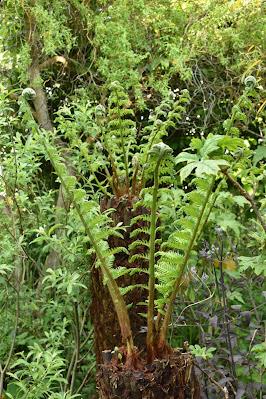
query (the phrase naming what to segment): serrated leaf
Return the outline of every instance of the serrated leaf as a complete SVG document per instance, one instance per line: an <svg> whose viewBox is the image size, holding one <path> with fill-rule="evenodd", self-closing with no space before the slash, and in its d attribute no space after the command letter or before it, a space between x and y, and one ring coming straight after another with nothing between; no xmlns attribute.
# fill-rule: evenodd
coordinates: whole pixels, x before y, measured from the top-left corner
<svg viewBox="0 0 266 399"><path fill-rule="evenodd" d="M202 148L200 150L200 154L203 158L208 156L210 154L218 149L220 149L219 148L218 144L221 139L221 136L216 135L214 136L208 137L205 141Z"/></svg>
<svg viewBox="0 0 266 399"><path fill-rule="evenodd" d="M219 172L220 168L220 166L227 166L230 164L226 161L221 159L219 160L201 160L203 161L197 163L196 174L197 177L201 177L205 174L210 175L215 175Z"/></svg>
<svg viewBox="0 0 266 399"><path fill-rule="evenodd" d="M195 154L193 154L185 152L182 152L176 157L175 162L177 164L183 162L194 162L199 160L198 156Z"/></svg>

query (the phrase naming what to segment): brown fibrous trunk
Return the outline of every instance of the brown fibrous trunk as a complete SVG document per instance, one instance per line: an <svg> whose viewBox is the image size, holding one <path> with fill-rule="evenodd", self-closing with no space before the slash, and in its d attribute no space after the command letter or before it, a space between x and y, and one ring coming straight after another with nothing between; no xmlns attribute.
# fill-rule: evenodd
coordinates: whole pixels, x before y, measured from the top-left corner
<svg viewBox="0 0 266 399"><path fill-rule="evenodd" d="M103 278L100 268L93 267L91 271L91 295L92 299L91 306L91 316L94 328L94 342L97 364L102 363L102 351L109 349L112 350L117 346L121 346L121 333L117 318L111 298L106 285L103 284ZM122 238L113 236L108 239L109 248L125 247L127 250L134 239L130 237L131 231L138 227L143 226L143 222L130 227L130 222L133 217L148 211L142 208L133 209L136 199L130 199L127 197L118 198L114 197L110 199L104 199L101 205L102 211L112 208L115 209L112 216L115 225L122 222L125 227L125 231ZM146 305L139 305L140 302L144 303L147 298L147 291L143 288L136 288L124 296L126 304L130 304L129 313L134 340L135 345L142 351L145 347L145 342L146 338L145 329L145 320L139 313L146 313ZM138 268L143 269L143 273L139 272L133 275L128 275L118 278L117 282L120 287L139 284L147 285L147 274L145 270L148 266L145 260L137 260L133 263L130 263L130 257L137 251L130 251L130 253L120 252L115 255L114 268L121 266L129 268ZM143 247L138 247L137 252L143 252L147 249ZM139 240L145 238L143 234L137 237Z"/></svg>
<svg viewBox="0 0 266 399"><path fill-rule="evenodd" d="M142 364L138 369L133 369L121 364L117 361L112 360L101 365L98 370L97 377L97 384L100 399L118 399L122 398L139 399L200 399L200 387L194 371L192 358L190 354L186 353L175 352L166 359L157 359L150 364Z"/></svg>

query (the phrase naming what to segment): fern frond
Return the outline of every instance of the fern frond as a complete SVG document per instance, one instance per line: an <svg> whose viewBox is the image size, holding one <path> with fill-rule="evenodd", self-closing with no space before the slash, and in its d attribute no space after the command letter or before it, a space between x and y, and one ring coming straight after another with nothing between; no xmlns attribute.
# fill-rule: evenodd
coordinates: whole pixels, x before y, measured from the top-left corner
<svg viewBox="0 0 266 399"><path fill-rule="evenodd" d="M139 253L132 255L129 260L130 263L134 263L136 261L141 260L145 262L146 264L149 259L148 255L143 253L141 253L137 254Z"/></svg>
<svg viewBox="0 0 266 399"><path fill-rule="evenodd" d="M139 227L141 228L137 228L130 233L130 237L133 238L138 236L142 234L144 234L148 236L149 236L150 231L148 227Z"/></svg>
<svg viewBox="0 0 266 399"><path fill-rule="evenodd" d="M150 241L137 239L133 241L129 246L129 250L132 251L141 246L148 248L149 246L149 242Z"/></svg>
<svg viewBox="0 0 266 399"><path fill-rule="evenodd" d="M158 280L159 288L163 289L163 293L165 296L165 303L167 304L167 308L160 333L160 341L161 343L165 342L166 336L175 299L185 271L193 255L193 249L199 237L199 232L205 221L205 216L208 212L208 204L212 194L212 190L215 178L206 177L205 179L195 179L196 191L190 192L188 196L189 203L184 206L183 210L186 216L182 217L182 226L187 216L189 221L184 230L177 230L172 233L164 247L176 251L176 254L171 254L165 263L166 255L162 256L156 267L158 271ZM170 288L167 294L165 292L165 287ZM159 301L162 306L163 300ZM163 275L162 270L166 270Z"/></svg>
<svg viewBox="0 0 266 399"><path fill-rule="evenodd" d="M136 216L131 219L131 226L132 226L140 222L146 222L144 223L150 222L151 217L150 214L146 213L142 213L142 214ZM134 209L136 209L135 207Z"/></svg>
<svg viewBox="0 0 266 399"><path fill-rule="evenodd" d="M148 286L144 284L137 284L133 285L129 285L125 287L119 287L120 292L122 296L123 296L135 289L143 289L148 290Z"/></svg>

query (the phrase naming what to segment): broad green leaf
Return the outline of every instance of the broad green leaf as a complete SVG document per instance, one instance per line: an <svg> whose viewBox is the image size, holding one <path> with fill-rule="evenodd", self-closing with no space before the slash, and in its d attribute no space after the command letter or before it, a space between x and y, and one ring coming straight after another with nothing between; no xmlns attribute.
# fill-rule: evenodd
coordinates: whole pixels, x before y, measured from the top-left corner
<svg viewBox="0 0 266 399"><path fill-rule="evenodd" d="M219 160L203 160L197 163L196 174L197 177L200 177L205 174L210 175L215 175L219 172L220 168L220 166L227 166L229 165L227 161L221 159Z"/></svg>
<svg viewBox="0 0 266 399"><path fill-rule="evenodd" d="M266 157L266 146L264 145L260 145L262 146L258 146L254 153L253 159L253 163L255 167L257 163L263 159L265 159Z"/></svg>
<svg viewBox="0 0 266 399"><path fill-rule="evenodd" d="M193 154L185 152L181 152L176 158L175 163L176 161L176 164L183 162L194 162L199 160L198 156L195 154Z"/></svg>
<svg viewBox="0 0 266 399"><path fill-rule="evenodd" d="M235 300L243 304L245 304L245 302L241 293L242 292L236 291L234 291L227 294L228 299L233 300L231 301L235 301Z"/></svg>
<svg viewBox="0 0 266 399"><path fill-rule="evenodd" d="M221 141L221 136L216 135L214 136L208 137L205 141L203 146L200 150L200 155L204 158L208 156L210 154L218 149L219 149L218 143Z"/></svg>
<svg viewBox="0 0 266 399"><path fill-rule="evenodd" d="M243 147L244 145L244 140L240 139L242 138L227 136L221 136L221 140L219 142L219 146L230 151L236 151L239 147Z"/></svg>
<svg viewBox="0 0 266 399"><path fill-rule="evenodd" d="M189 175L190 175L194 168L195 169L197 166L197 162L192 162L185 166L180 170L180 177L182 183Z"/></svg>
<svg viewBox="0 0 266 399"><path fill-rule="evenodd" d="M198 138L192 138L190 145L191 148L194 149L199 150L203 145L204 144L202 140Z"/></svg>
<svg viewBox="0 0 266 399"><path fill-rule="evenodd" d="M263 342L263 343L255 345L250 351L255 353L255 356L259 361L262 367L266 368L266 342Z"/></svg>
<svg viewBox="0 0 266 399"><path fill-rule="evenodd" d="M234 196L233 199L235 203L241 207L243 207L247 204L249 204L248 200L244 197L240 195L238 196Z"/></svg>

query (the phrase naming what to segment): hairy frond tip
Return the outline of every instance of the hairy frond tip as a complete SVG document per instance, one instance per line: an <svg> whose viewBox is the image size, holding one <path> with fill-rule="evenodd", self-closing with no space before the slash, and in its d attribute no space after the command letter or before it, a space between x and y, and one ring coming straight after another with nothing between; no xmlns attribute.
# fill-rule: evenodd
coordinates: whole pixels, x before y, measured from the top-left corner
<svg viewBox="0 0 266 399"><path fill-rule="evenodd" d="M168 155L171 155L173 151L171 147L170 147L166 144L162 142L153 145L149 152L149 154L155 156L160 159L162 159Z"/></svg>

